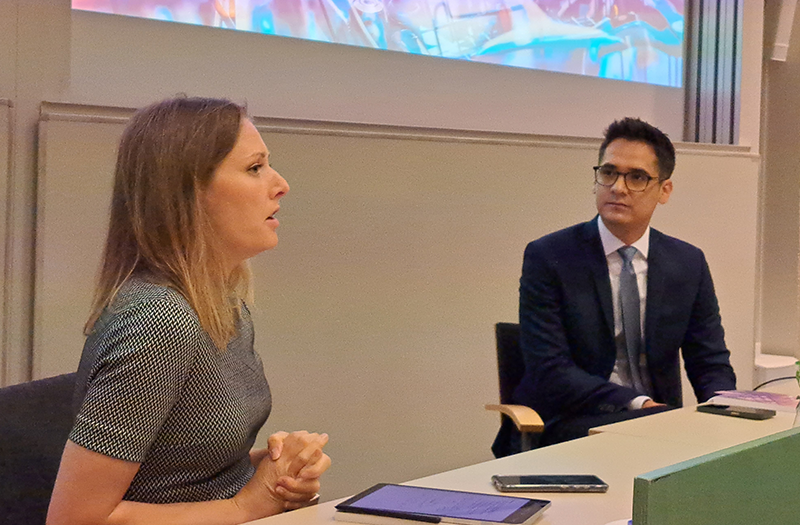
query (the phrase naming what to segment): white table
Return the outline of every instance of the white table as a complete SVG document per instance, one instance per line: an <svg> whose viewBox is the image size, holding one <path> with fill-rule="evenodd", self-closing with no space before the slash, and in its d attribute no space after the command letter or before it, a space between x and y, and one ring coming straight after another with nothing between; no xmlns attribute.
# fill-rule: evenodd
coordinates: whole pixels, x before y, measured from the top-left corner
<svg viewBox="0 0 800 525"><path fill-rule="evenodd" d="M754 421L697 412L691 407L606 426L600 432L588 437L411 481L411 485L489 493L495 493L490 481L492 474L556 473L561 474L596 474L609 484L608 493L601 494L524 494L529 497L551 500L552 504L538 523L542 525L600 525L631 517L632 509L633 480L637 475L787 429L791 426L793 414L762 421ZM313 525L333 523L334 506L339 500L252 522L261 525Z"/></svg>
<svg viewBox="0 0 800 525"><path fill-rule="evenodd" d="M792 427L795 412L777 412L775 417L765 420L752 420L699 412L692 406L660 413L641 418L624 421L591 429L590 433L612 433L689 444L700 443L713 445L716 451L786 430Z"/></svg>

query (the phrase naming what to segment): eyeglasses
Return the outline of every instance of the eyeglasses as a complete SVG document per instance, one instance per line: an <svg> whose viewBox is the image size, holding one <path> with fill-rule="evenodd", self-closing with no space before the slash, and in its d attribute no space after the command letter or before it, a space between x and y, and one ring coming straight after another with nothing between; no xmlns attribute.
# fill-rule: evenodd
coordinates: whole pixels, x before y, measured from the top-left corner
<svg viewBox="0 0 800 525"><path fill-rule="evenodd" d="M645 191L651 181L660 179L657 177L652 177L644 171L635 169L625 173L623 173L610 166L594 166L595 178L595 182L600 185L606 187L614 186L620 176L623 176L625 184L628 190L634 192L641 192Z"/></svg>

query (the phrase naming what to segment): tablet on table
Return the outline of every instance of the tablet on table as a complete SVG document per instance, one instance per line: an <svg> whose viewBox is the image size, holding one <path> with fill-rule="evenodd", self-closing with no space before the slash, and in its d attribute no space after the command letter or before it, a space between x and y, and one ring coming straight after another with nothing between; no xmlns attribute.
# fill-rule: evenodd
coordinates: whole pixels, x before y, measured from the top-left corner
<svg viewBox="0 0 800 525"><path fill-rule="evenodd" d="M410 522L433 523L449 523L465 525L529 525L538 519L549 505L550 501L503 495L477 493L394 484L378 484L336 505L335 519L349 522L382 525L402 525Z"/></svg>

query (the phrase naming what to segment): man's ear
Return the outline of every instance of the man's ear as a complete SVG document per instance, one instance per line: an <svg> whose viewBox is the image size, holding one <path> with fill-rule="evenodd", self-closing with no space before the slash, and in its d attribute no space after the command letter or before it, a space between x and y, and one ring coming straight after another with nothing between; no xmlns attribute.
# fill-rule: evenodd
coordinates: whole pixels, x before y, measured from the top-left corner
<svg viewBox="0 0 800 525"><path fill-rule="evenodd" d="M659 204L666 204L668 201L670 196L673 189L672 179L668 179L661 184L659 199Z"/></svg>

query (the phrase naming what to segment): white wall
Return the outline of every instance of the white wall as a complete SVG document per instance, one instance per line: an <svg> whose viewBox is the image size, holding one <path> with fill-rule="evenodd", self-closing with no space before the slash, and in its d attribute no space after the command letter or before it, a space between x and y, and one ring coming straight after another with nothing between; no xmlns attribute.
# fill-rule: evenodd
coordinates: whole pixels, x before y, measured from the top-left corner
<svg viewBox="0 0 800 525"><path fill-rule="evenodd" d="M764 352L800 357L800 176L800 152L797 145L800 140L800 96L796 87L800 81L800 16L795 16L786 62L769 61L780 7L777 3L769 4L767 13L771 23L766 42L765 82L767 91L765 106L768 113L764 130L764 169L762 187L764 216L763 221L763 266L762 348Z"/></svg>

